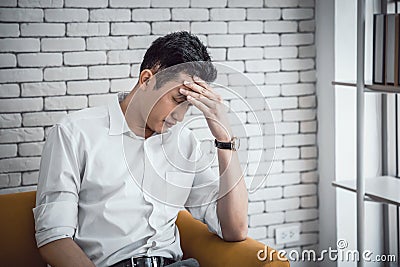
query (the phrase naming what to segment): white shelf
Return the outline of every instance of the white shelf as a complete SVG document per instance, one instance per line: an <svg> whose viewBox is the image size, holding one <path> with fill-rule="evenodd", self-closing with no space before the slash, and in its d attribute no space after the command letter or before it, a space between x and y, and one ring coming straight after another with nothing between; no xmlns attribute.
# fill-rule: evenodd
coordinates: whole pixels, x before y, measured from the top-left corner
<svg viewBox="0 0 400 267"><path fill-rule="evenodd" d="M365 196L369 197L370 199L375 201L387 203L395 205L400 206L400 178L389 176L382 176L378 177L370 178L365 179ZM343 181L338 181L332 182L332 185L336 187L354 192L357 192L356 185L356 180L345 180Z"/></svg>
<svg viewBox="0 0 400 267"><path fill-rule="evenodd" d="M369 82L368 82L363 86L365 87L364 91L367 92L386 93L400 93L400 86L396 85L387 85L373 84ZM342 86L351 87L356 87L356 83L351 81L350 82L344 81L332 81L332 85Z"/></svg>

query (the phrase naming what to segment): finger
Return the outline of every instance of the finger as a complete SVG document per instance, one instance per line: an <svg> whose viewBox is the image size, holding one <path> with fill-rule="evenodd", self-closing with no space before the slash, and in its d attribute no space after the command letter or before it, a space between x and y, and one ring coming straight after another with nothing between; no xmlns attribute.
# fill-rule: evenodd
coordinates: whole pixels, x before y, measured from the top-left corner
<svg viewBox="0 0 400 267"><path fill-rule="evenodd" d="M199 77L197 76L193 76L193 78L194 82L205 88L210 91L214 91L212 87L206 82Z"/></svg>
<svg viewBox="0 0 400 267"><path fill-rule="evenodd" d="M192 105L196 107L201 111L202 111L204 115L208 114L209 113L209 109L205 104L200 101L198 101L200 100L192 97L193 96L188 96L188 102L192 104Z"/></svg>
<svg viewBox="0 0 400 267"><path fill-rule="evenodd" d="M184 83L183 84L190 89L211 99L218 99L216 95L211 91L204 87L196 83L192 82L184 81Z"/></svg>

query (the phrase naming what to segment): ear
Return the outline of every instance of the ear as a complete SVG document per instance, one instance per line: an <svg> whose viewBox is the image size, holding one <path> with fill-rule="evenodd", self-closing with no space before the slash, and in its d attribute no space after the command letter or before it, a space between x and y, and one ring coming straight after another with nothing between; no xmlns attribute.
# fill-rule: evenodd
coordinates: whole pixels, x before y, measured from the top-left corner
<svg viewBox="0 0 400 267"><path fill-rule="evenodd" d="M153 75L152 71L148 69L145 69L141 71L140 76L138 81L140 86L140 87L144 89L150 80L153 76Z"/></svg>

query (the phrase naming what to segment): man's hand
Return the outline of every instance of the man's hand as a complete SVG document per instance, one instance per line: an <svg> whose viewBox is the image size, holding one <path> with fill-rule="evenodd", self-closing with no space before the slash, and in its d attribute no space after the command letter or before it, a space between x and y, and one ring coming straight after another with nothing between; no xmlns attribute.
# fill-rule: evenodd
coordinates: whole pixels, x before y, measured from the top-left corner
<svg viewBox="0 0 400 267"><path fill-rule="evenodd" d="M206 119L211 132L215 138L219 141L225 142L229 142L232 137L232 133L227 115L226 108L223 103L221 96L214 91L213 88L204 81L199 78L195 77L192 82L186 81L183 83L189 90L181 88L180 93L187 96L187 100L201 111L202 111Z"/></svg>

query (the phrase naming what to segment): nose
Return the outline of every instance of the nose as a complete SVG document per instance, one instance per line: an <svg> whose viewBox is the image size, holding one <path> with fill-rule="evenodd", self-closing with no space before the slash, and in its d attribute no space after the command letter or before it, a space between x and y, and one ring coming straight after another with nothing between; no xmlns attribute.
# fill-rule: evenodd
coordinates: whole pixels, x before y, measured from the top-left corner
<svg viewBox="0 0 400 267"><path fill-rule="evenodd" d="M173 111L171 115L175 120L180 122L183 121L185 115L188 109L188 105L184 104L181 104Z"/></svg>

